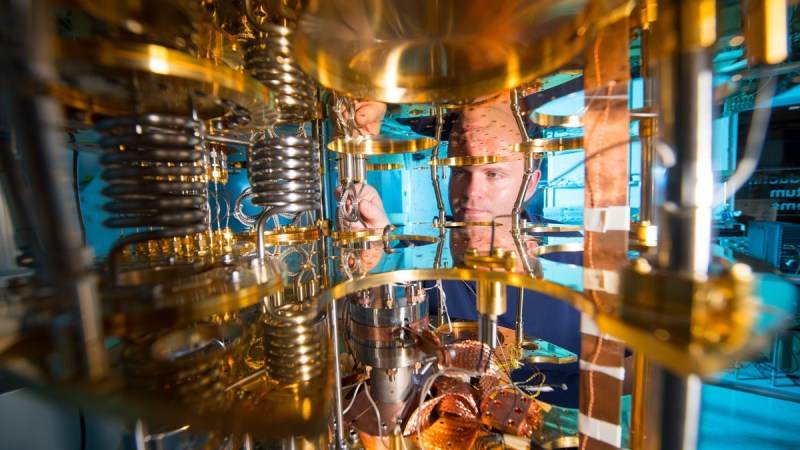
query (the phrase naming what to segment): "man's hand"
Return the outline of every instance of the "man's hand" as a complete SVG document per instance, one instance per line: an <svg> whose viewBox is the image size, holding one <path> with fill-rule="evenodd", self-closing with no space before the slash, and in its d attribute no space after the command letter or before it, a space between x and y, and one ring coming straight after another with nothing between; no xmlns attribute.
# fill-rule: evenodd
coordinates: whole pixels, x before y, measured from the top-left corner
<svg viewBox="0 0 800 450"><path fill-rule="evenodd" d="M381 124L387 110L387 104L380 102L367 101L363 102L356 102L355 121L362 135L376 135L380 133ZM357 136L359 132L355 132L353 136Z"/></svg>
<svg viewBox="0 0 800 450"><path fill-rule="evenodd" d="M372 101L356 101L354 107L356 128L349 133L351 137L379 135L382 122L388 107L385 103ZM334 121L335 133L338 136L345 134L347 130L342 130L337 122L338 121ZM349 122L349 112L346 107L340 113L345 123Z"/></svg>
<svg viewBox="0 0 800 450"><path fill-rule="evenodd" d="M366 228L373 229L373 228L382 229L390 224L381 199L376 190L371 186L360 183L356 183L351 186L346 194L345 208L345 212L349 214L353 213L353 199L357 197L358 211L361 218L366 225ZM365 227L359 222L348 222L348 224L341 223L337 223L338 229L362 229ZM336 200L341 202L343 186L338 186L335 191ZM337 222L341 219L337 213Z"/></svg>

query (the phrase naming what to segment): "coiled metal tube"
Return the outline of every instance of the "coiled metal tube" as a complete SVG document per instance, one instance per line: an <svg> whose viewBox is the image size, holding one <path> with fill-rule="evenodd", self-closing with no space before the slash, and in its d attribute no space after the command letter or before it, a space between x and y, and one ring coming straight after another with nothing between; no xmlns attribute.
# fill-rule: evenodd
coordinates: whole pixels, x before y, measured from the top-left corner
<svg viewBox="0 0 800 450"><path fill-rule="evenodd" d="M283 136L263 140L250 148L248 152L248 176L253 192L252 204L270 209L280 208L280 213L297 213L319 209L320 191L319 156L314 142L308 138Z"/></svg>
<svg viewBox="0 0 800 450"><path fill-rule="evenodd" d="M275 92L276 104L279 114L279 123L299 123L311 120L314 115L316 100L314 84L311 80L298 66L295 60L292 38L293 30L286 27L270 24L264 24L260 26L268 31L261 37L243 42L245 67L252 77L258 80Z"/></svg>
<svg viewBox="0 0 800 450"><path fill-rule="evenodd" d="M325 366L324 361L325 354L323 350L324 340L320 327L321 320L316 308L311 305L300 304L295 302L277 307L269 306L274 299L267 298L267 312L264 324L264 334L265 369L270 376L280 382L290 384L308 381L320 376Z"/></svg>
<svg viewBox="0 0 800 450"><path fill-rule="evenodd" d="M199 233L207 229L207 188L203 178L205 169L198 162L202 161L203 153L200 134L201 124L189 117L153 114L145 114L108 119L98 124L96 128L101 135L100 146L106 150L100 159L105 168L101 176L110 185L101 192L112 200L104 205L104 210L118 215L105 221L105 225L112 228L124 228L147 227L147 231L138 232L119 239L111 253L130 243Z"/></svg>

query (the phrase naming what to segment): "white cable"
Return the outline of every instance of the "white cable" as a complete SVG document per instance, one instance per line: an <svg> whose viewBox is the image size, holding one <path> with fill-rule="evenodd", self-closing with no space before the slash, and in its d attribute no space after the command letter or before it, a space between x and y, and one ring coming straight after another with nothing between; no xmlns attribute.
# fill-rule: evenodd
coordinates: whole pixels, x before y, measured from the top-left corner
<svg viewBox="0 0 800 450"><path fill-rule="evenodd" d="M727 201L732 195L746 183L755 171L760 159L771 113L770 104L775 91L776 81L772 76L765 81L761 80L758 88L751 120L746 141L744 154L735 171L723 186L714 193L712 206L716 207Z"/></svg>
<svg viewBox="0 0 800 450"><path fill-rule="evenodd" d="M365 388L365 393L374 410L376 414L377 423L379 435L379 438L384 447L389 448L384 440L385 438L383 433L382 422L379 409L378 409L377 405L372 398L369 392L369 387Z"/></svg>
<svg viewBox="0 0 800 450"><path fill-rule="evenodd" d="M359 390L361 386L365 384L364 380L356 385L350 404L342 411L342 415L346 414L350 410L353 405Z"/></svg>

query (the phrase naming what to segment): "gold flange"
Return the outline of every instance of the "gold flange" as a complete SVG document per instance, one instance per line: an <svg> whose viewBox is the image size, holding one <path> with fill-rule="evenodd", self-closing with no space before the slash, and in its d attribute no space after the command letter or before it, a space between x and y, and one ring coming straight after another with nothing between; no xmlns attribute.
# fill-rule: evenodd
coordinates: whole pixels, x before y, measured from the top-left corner
<svg viewBox="0 0 800 450"><path fill-rule="evenodd" d="M221 264L190 275L175 279L168 284L151 285L152 298L144 299L139 294L140 292L129 287L103 291L103 300L107 313L104 319L107 332L113 335L121 335L183 324L197 320L203 320L213 315L234 312L257 303L264 297L283 290L283 264L271 261L261 263L242 263L235 265Z"/></svg>
<svg viewBox="0 0 800 450"><path fill-rule="evenodd" d="M365 228L367 229L349 230L335 231L330 234L334 241L337 241L351 239L370 236L378 235L382 235L384 230L379 228Z"/></svg>
<svg viewBox="0 0 800 450"><path fill-rule="evenodd" d="M398 170L403 168L403 164L393 163L367 163L366 166L367 171L381 171Z"/></svg>
<svg viewBox="0 0 800 450"><path fill-rule="evenodd" d="M191 32L194 28L199 15L199 3L190 2L179 0L143 0L131 1L99 0L78 0L77 3L91 15L100 20L107 22L127 31L139 35L156 36L173 41L174 45L190 46Z"/></svg>
<svg viewBox="0 0 800 450"><path fill-rule="evenodd" d="M439 242L439 238L430 236L420 235L415 235L397 234L384 237L381 232L380 234L375 234L356 236L337 239L334 244L337 246L342 246L361 243L377 242L381 242L387 239L391 241L396 241L400 240L405 241L416 241L428 243L435 243Z"/></svg>
<svg viewBox="0 0 800 450"><path fill-rule="evenodd" d="M315 241L321 238L323 234L323 230L318 226L308 226L304 227L287 227L264 231L264 243L271 246L290 245L300 244ZM256 242L256 233L253 231L238 235L243 239L252 242Z"/></svg>
<svg viewBox="0 0 800 450"><path fill-rule="evenodd" d="M382 2L379 15L371 13L374 8L370 0L340 0L319 2L307 10L299 22L296 37L296 52L300 67L326 87L359 98L369 98L391 103L422 103L445 104L454 100L476 98L514 88L527 81L554 71L568 62L581 51L604 15L609 12L605 2L594 0L564 3L547 0L510 1L502 0L492 3L445 0L432 4L423 0Z"/></svg>
<svg viewBox="0 0 800 450"><path fill-rule="evenodd" d="M504 162L508 160L508 158L490 155L483 156L465 156L436 159L429 162L430 165L454 167L462 166L483 165Z"/></svg>
<svg viewBox="0 0 800 450"><path fill-rule="evenodd" d="M581 135L576 137L563 137L547 139L534 139L511 146L509 150L516 152L523 152L537 154L543 154L584 149L584 140Z"/></svg>
<svg viewBox="0 0 800 450"><path fill-rule="evenodd" d="M89 42L60 39L57 44L59 67L64 77L76 83L78 87L52 88L64 99L69 100L72 107L99 106L90 112L112 112L124 109L129 113L134 111L132 98L136 98L137 105L149 111L167 113L171 112L186 114L193 102L201 119L220 118L231 106L226 102L232 102L250 112L251 121L246 127L259 127L268 125L275 120L272 95L264 85L246 75L179 51L157 45L129 42L94 41ZM138 95L105 80L118 80L137 85ZM71 88L83 92L84 97L76 95Z"/></svg>
<svg viewBox="0 0 800 450"><path fill-rule="evenodd" d="M546 255L554 253L571 252L584 252L584 242L572 242L562 244L552 245L538 246L529 251L534 256L539 256Z"/></svg>
<svg viewBox="0 0 800 450"><path fill-rule="evenodd" d="M451 221L444 223L443 228L462 228L469 227L478 226L499 227L504 225L500 222L481 222L477 221L473 222L466 221L466 222ZM439 227L436 223L433 227Z"/></svg>
<svg viewBox="0 0 800 450"><path fill-rule="evenodd" d="M580 225L535 225L527 225L521 228L519 232L526 233L553 233L582 232L584 227Z"/></svg>
<svg viewBox="0 0 800 450"><path fill-rule="evenodd" d="M428 150L438 145L438 141L432 138L423 136L393 136L376 135L374 136L361 136L357 137L337 138L327 145L328 149L337 153L341 153L359 155L382 155L411 153L419 151Z"/></svg>
<svg viewBox="0 0 800 450"><path fill-rule="evenodd" d="M549 114L533 111L530 115L530 121L536 124L547 127L549 127L582 128L584 125L583 115L578 114L564 115L557 115Z"/></svg>
<svg viewBox="0 0 800 450"><path fill-rule="evenodd" d="M524 274L512 272L502 272L463 268L452 269L422 269L396 270L391 272L368 274L361 277L347 280L340 283L321 293L317 300L323 305L356 292L378 286L394 283L433 280L481 281L486 282L500 282L509 286L526 288L559 299L592 317L596 315L595 307L591 299L581 293L564 286L545 280L532 278Z"/></svg>
<svg viewBox="0 0 800 450"><path fill-rule="evenodd" d="M367 163L365 167L368 172L373 171L382 171L399 170L404 168L403 164L393 163ZM338 167L334 167L333 170L338 170Z"/></svg>

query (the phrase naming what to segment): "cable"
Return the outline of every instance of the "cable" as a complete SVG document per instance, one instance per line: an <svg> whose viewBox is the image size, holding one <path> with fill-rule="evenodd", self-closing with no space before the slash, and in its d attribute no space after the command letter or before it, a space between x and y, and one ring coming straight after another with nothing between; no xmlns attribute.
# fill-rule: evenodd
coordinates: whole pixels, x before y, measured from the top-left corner
<svg viewBox="0 0 800 450"><path fill-rule="evenodd" d="M714 193L712 207L719 206L725 202L746 183L755 171L760 159L771 113L770 103L775 91L776 83L774 77L769 77L766 81L762 79L759 83L752 116L749 128L743 156L735 171L723 186Z"/></svg>
<svg viewBox="0 0 800 450"><path fill-rule="evenodd" d="M85 416L83 410L79 408L79 412L80 434L80 450L86 450L87 442L86 423Z"/></svg>
<svg viewBox="0 0 800 450"><path fill-rule="evenodd" d="M371 404L376 414L377 423L379 435L379 438L384 447L388 448L384 440L385 438L383 432L383 423L380 414L380 412L375 402L372 398L369 392L369 387L365 388L365 393L367 398Z"/></svg>
<svg viewBox="0 0 800 450"><path fill-rule="evenodd" d="M86 233L81 206L79 185L78 174L78 167L79 153L76 149L73 153L73 191L75 199L76 207L78 214L77 213L81 232L83 245L86 245Z"/></svg>
<svg viewBox="0 0 800 450"><path fill-rule="evenodd" d="M365 380L356 385L351 401L348 406L344 409L342 413L343 415L347 413L351 408L352 407L357 396L358 392L361 387L361 386L365 384Z"/></svg>

